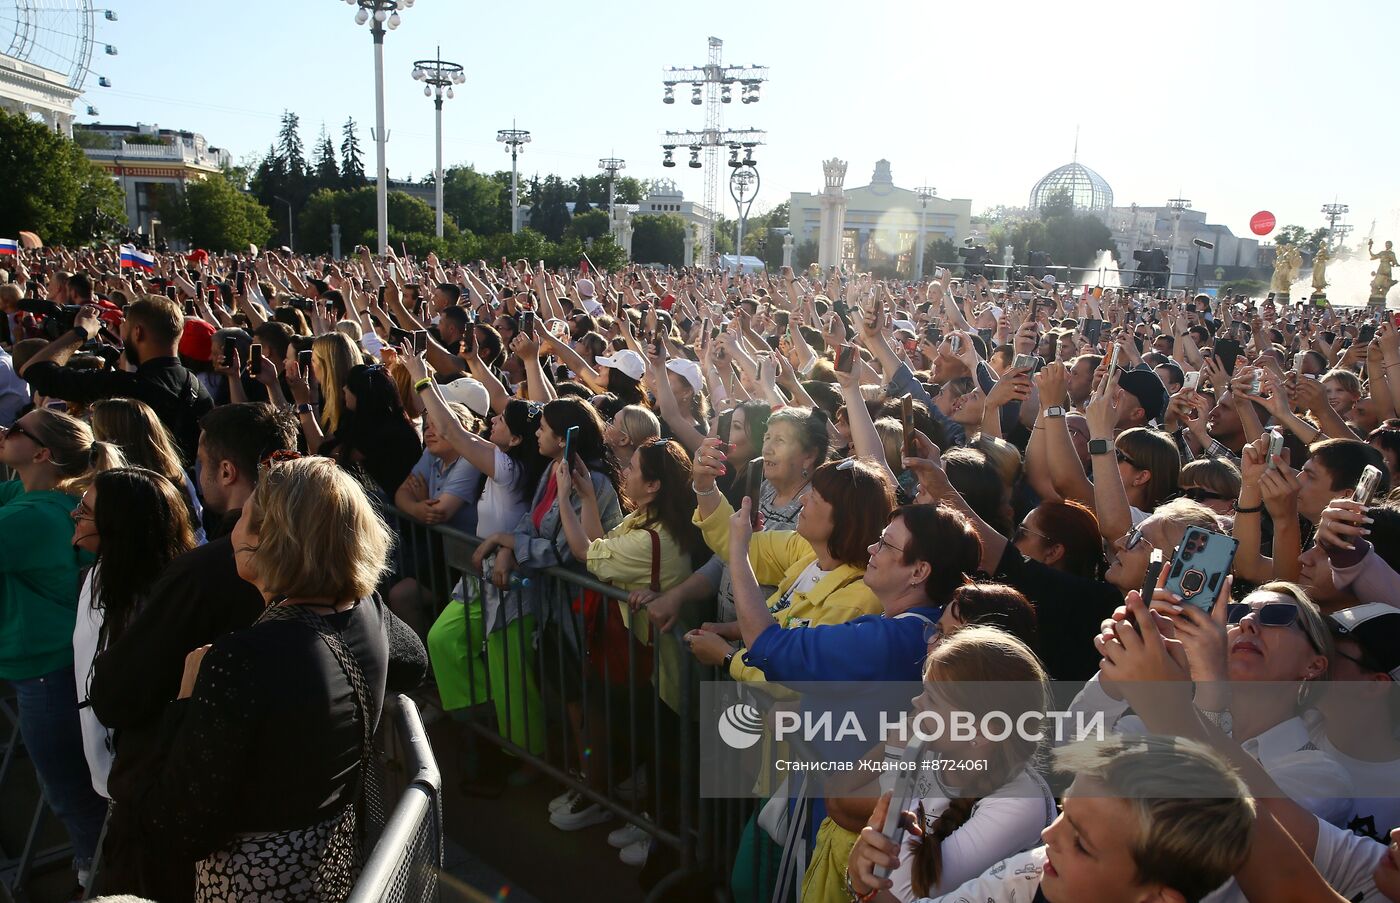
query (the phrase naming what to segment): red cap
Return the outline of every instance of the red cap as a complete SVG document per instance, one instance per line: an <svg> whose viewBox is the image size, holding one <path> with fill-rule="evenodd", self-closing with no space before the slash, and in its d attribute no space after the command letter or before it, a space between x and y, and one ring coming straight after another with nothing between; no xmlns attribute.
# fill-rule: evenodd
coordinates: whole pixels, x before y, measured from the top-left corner
<svg viewBox="0 0 1400 903"><path fill-rule="evenodd" d="M187 255L187 261L193 263L202 263L208 261L208 253L203 249L196 249Z"/></svg>
<svg viewBox="0 0 1400 903"><path fill-rule="evenodd" d="M186 317L178 349L180 356L207 363L212 361L212 338L216 328L211 324L196 317Z"/></svg>

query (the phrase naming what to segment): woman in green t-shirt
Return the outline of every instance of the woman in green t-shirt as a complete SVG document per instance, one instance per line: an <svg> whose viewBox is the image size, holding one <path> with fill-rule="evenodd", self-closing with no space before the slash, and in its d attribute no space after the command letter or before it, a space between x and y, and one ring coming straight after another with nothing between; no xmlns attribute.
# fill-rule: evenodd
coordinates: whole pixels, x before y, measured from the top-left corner
<svg viewBox="0 0 1400 903"><path fill-rule="evenodd" d="M82 746L72 648L81 570L92 562L89 554L73 547L75 509L87 480L97 471L123 465L117 447L94 441L89 425L62 413L42 408L29 412L0 434L0 461L18 477L0 484L0 618L0 678L15 687L21 736L35 767L45 799L66 828L72 842L80 881L86 880L106 811L106 803L93 789Z"/></svg>

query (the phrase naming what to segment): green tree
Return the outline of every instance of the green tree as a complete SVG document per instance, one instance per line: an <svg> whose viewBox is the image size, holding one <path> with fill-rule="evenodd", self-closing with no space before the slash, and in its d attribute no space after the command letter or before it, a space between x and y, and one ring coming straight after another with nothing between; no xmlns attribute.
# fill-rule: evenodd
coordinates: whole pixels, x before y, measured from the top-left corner
<svg viewBox="0 0 1400 903"><path fill-rule="evenodd" d="M347 188L356 188L362 186L366 180L363 156L360 146L355 121L349 117L342 127L342 142L340 148L342 184Z"/></svg>
<svg viewBox="0 0 1400 903"><path fill-rule="evenodd" d="M305 203L298 220L299 250L308 253L324 253L330 250L331 224L336 223L341 227L342 250L360 244L377 246L376 190L368 185L351 190L317 190ZM405 242L414 254L435 250L442 256L459 239L460 233L454 221L445 217L443 240L439 243L435 236L435 218L433 210L426 202L400 191L390 191L388 195L389 241L397 248Z"/></svg>
<svg viewBox="0 0 1400 903"><path fill-rule="evenodd" d="M79 126L75 126L73 136L75 141L80 148L109 150L114 148L116 144L113 138L109 135Z"/></svg>
<svg viewBox="0 0 1400 903"><path fill-rule="evenodd" d="M90 240L98 222L113 220L125 223L123 192L102 169L86 158L78 144L25 117L0 112L0 199L0 235L14 235L21 230L33 231L49 243L76 243Z"/></svg>
<svg viewBox="0 0 1400 903"><path fill-rule="evenodd" d="M317 188L337 188L341 182L341 177L334 147L323 123L320 136L317 143L314 171L314 183Z"/></svg>
<svg viewBox="0 0 1400 903"><path fill-rule="evenodd" d="M557 242L562 238L570 218L567 202L569 189L562 179L555 175L549 175L541 182L535 182L532 186L533 194L529 219L530 227L551 241Z"/></svg>
<svg viewBox="0 0 1400 903"><path fill-rule="evenodd" d="M508 174L505 188L498 179L478 172L470 165L447 168L444 173L444 211L455 219L461 228L482 235L488 235L509 230ZM503 191L506 199L502 205Z"/></svg>
<svg viewBox="0 0 1400 903"><path fill-rule="evenodd" d="M588 213L592 208L589 199L590 195L589 186L589 179L586 177L580 177L577 181L577 194L575 200L575 205L571 215L577 216L581 213ZM606 194L601 193L595 196L606 199Z"/></svg>
<svg viewBox="0 0 1400 903"><path fill-rule="evenodd" d="M585 242L591 239L597 239L609 234L610 220L608 213L600 208L580 214L575 212L565 233L566 238L573 237Z"/></svg>
<svg viewBox="0 0 1400 903"><path fill-rule="evenodd" d="M1299 246L1300 251L1307 240L1309 234L1307 228L1297 225L1287 225L1279 228L1274 237L1274 241L1276 245L1286 244Z"/></svg>
<svg viewBox="0 0 1400 903"><path fill-rule="evenodd" d="M940 237L928 242L925 247L925 275L931 277L933 272L933 267L937 264L945 264L956 263L959 259L957 255L957 245L950 240Z"/></svg>
<svg viewBox="0 0 1400 903"><path fill-rule="evenodd" d="M241 191L224 175L215 175L203 180L188 183L183 195L178 223L168 226L172 233L184 236L192 246L218 252L242 249L251 244L263 246L273 232L273 224L267 209L250 195Z"/></svg>
<svg viewBox="0 0 1400 903"><path fill-rule="evenodd" d="M678 267L683 265L685 233L689 226L678 214L643 214L633 219L632 257L636 263L659 263Z"/></svg>

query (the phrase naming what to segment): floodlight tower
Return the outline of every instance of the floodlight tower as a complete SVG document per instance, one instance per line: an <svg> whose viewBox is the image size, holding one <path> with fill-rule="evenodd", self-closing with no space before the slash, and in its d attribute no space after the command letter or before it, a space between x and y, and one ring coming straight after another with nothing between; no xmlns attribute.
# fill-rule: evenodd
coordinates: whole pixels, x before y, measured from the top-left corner
<svg viewBox="0 0 1400 903"><path fill-rule="evenodd" d="M753 130L727 131L722 129L721 105L733 102L733 85L740 85L740 103L757 103L761 84L769 77L767 67L757 65L743 66L725 66L722 61L722 39L709 37L707 62L703 67L670 68L663 73L664 103L675 103L675 87L687 83L691 89L691 103L706 107L705 126L702 132L667 132L664 148L668 162L676 145L686 145L691 153L690 168L704 168L704 205L711 220L706 223L702 239L704 259L708 262L713 255L714 243L713 218L718 216L720 171L720 149L736 142L750 148L764 142L765 134ZM703 150L704 162L699 159Z"/></svg>
<svg viewBox="0 0 1400 903"><path fill-rule="evenodd" d="M1330 254L1334 246L1334 239L1340 241L1346 233L1339 234L1338 221L1349 212L1349 205L1335 202L1328 204L1324 204L1321 209L1328 222L1327 249Z"/></svg>
<svg viewBox="0 0 1400 903"><path fill-rule="evenodd" d="M1171 288L1179 235L1179 226L1183 213L1189 210L1191 205L1191 200L1178 197L1167 200L1167 206L1172 211L1173 225L1171 248L1171 254L1168 266L1167 287Z"/></svg>

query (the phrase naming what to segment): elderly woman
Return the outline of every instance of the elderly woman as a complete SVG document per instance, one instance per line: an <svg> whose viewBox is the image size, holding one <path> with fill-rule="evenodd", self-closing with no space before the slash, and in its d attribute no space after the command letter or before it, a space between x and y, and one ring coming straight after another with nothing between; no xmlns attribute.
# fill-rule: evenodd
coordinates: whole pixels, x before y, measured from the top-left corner
<svg viewBox="0 0 1400 903"><path fill-rule="evenodd" d="M238 574L257 588L269 605L256 623L189 653L176 705L166 725L167 761L133 807L151 842L196 865L195 900L343 899L349 892L361 854L358 843L362 783L386 690L415 687L427 667L421 642L388 612L374 591L388 564L391 535L359 484L328 458L306 458L273 463L244 508L232 535Z"/></svg>

